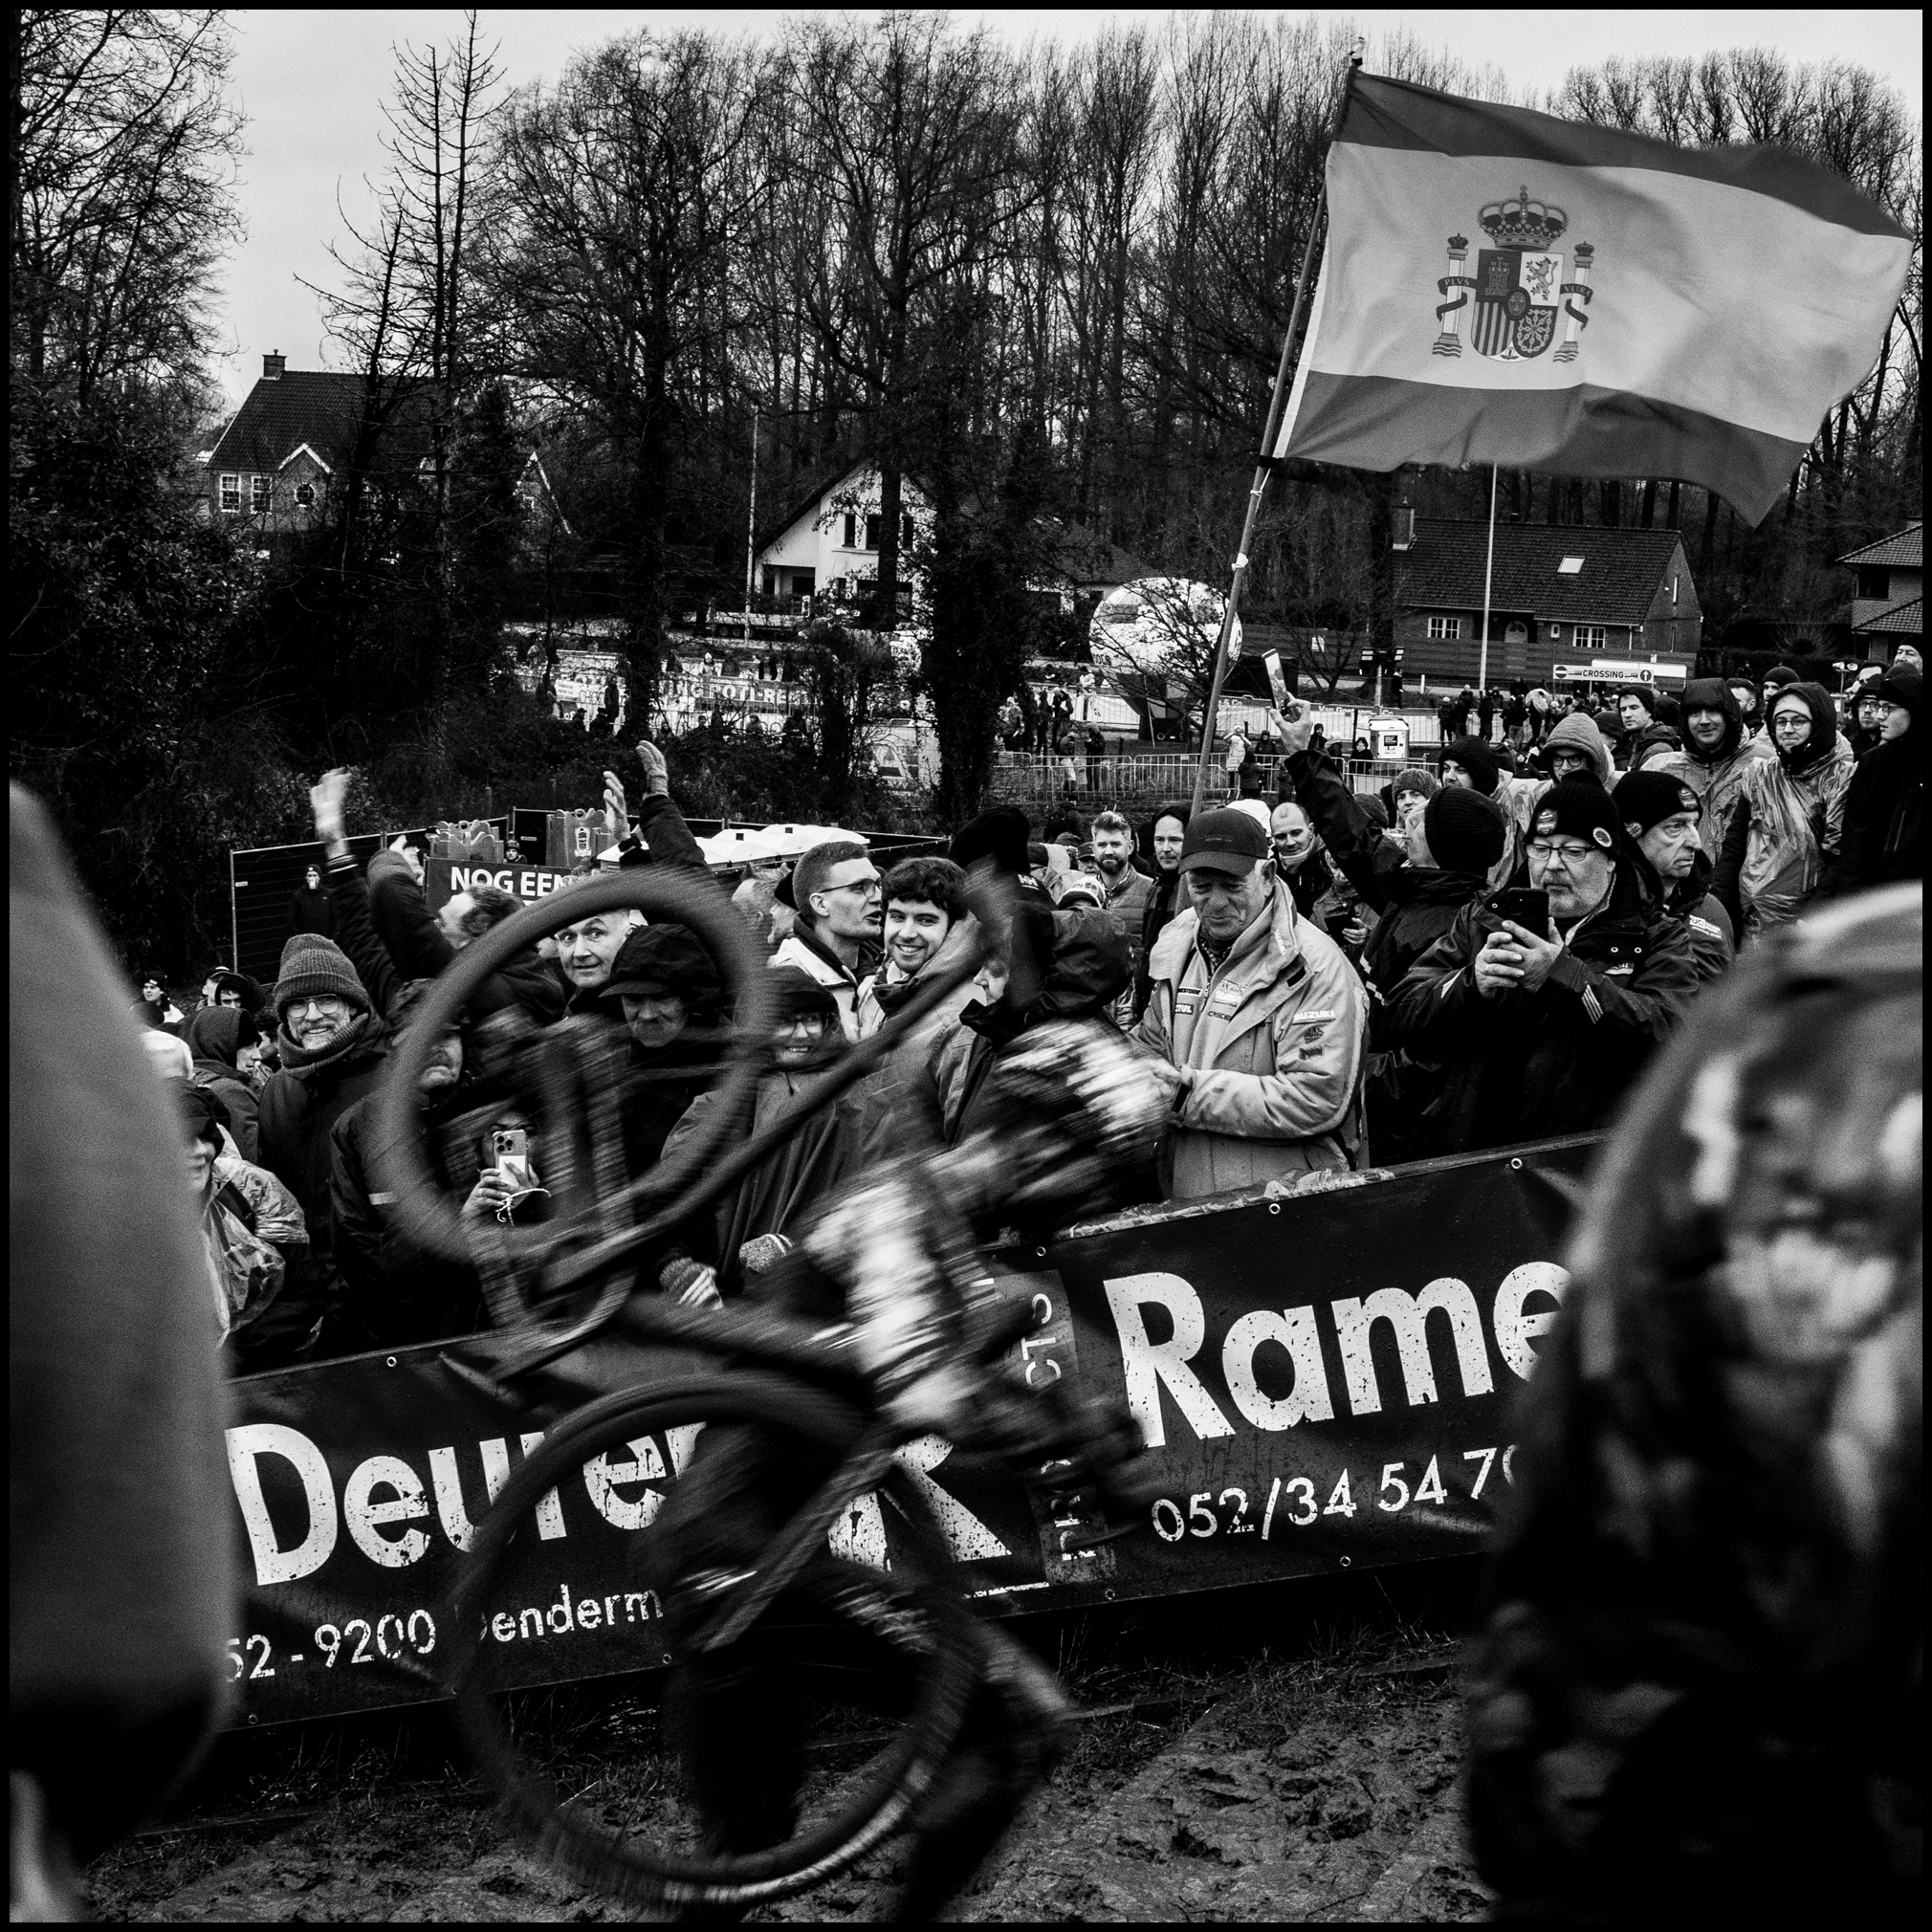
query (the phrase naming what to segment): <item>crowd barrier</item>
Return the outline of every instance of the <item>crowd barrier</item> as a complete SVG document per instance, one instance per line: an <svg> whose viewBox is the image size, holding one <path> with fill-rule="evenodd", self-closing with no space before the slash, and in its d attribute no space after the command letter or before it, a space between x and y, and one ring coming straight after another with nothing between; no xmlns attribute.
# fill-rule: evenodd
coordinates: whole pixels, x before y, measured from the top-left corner
<svg viewBox="0 0 1932 1932"><path fill-rule="evenodd" d="M1269 1199L1263 1191L1131 1211L995 1259L1001 1293L1035 1299L1045 1325L1014 1350L1015 1366L1034 1384L1061 1378L1126 1399L1153 1447L1160 1490L1139 1532L1086 1550L1069 1547L1089 1525L1050 1482L959 1475L937 1438L911 1444L900 1459L933 1505L974 1596L1000 1614L1087 1605L1418 1560L1476 1549L1512 1476L1511 1395L1526 1381L1566 1284L1533 1175L1580 1175L1594 1140L1581 1137L1355 1176L1324 1191ZM541 1439L511 1404L491 1399L450 1367L463 1344L373 1354L237 1380L227 1444L247 1591L245 1627L230 1640L240 1726L331 1715L434 1698L450 1564L516 1460ZM635 1541L693 1453L695 1426L631 1443L632 1460L596 1460L541 1502L524 1567L481 1612L491 1681L508 1689L661 1667L660 1603L634 1570ZM895 1519L865 1498L834 1535L853 1554L889 1565ZM621 1382L642 1366L638 1352L604 1344L596 1374Z"/></svg>

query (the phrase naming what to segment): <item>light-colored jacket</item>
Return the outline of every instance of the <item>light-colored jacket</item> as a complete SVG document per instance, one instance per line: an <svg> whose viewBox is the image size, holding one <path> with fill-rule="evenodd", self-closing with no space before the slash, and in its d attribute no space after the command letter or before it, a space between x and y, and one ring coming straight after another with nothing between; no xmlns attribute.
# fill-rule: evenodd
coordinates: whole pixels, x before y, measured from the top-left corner
<svg viewBox="0 0 1932 1932"><path fill-rule="evenodd" d="M1211 974L1197 942L1197 917L1191 909L1178 914L1161 933L1150 955L1152 996L1135 1038L1174 1065L1196 1070L1161 1153L1161 1178L1166 1198L1190 1198L1314 1171L1350 1167L1366 1160L1360 1095L1369 1006L1361 980L1334 942L1296 913L1290 895L1277 885L1262 913L1237 940L1218 973Z"/></svg>
<svg viewBox="0 0 1932 1932"><path fill-rule="evenodd" d="M848 1041L857 1041L860 1037L857 1008L859 983L852 975L831 961L794 932L777 948L770 961L771 966L792 965L830 991L838 1010L843 1032Z"/></svg>

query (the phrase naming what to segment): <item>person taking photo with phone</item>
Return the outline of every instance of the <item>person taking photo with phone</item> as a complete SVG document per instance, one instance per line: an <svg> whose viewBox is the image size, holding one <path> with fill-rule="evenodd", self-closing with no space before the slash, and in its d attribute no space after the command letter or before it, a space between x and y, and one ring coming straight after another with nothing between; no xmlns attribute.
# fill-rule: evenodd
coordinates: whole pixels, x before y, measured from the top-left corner
<svg viewBox="0 0 1932 1932"><path fill-rule="evenodd" d="M1425 1122L1426 1153L1439 1156L1602 1128L1656 1047L1679 1026L1699 982L1689 928L1664 907L1654 874L1624 835L1613 796L1591 782L1565 782L1548 791L1535 806L1525 865L1510 887L1473 901L1407 973L1392 999L1388 1028L1394 1043L1442 1067L1442 1085Z"/></svg>

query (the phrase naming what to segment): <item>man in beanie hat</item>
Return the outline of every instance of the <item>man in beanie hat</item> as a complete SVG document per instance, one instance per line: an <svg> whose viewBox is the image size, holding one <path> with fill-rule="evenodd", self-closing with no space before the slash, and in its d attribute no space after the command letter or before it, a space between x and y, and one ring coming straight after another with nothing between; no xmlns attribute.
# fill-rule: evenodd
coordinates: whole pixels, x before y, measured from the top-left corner
<svg viewBox="0 0 1932 1932"><path fill-rule="evenodd" d="M1188 905L1161 933L1149 963L1153 993L1135 1037L1171 1067L1173 1121L1161 1153L1161 1184L1167 1198L1191 1198L1265 1180L1353 1167L1365 1155L1361 1090L1368 1007L1360 979L1336 943L1297 913L1292 896L1275 874L1267 834L1247 813L1226 809L1198 814L1187 825L1180 863Z"/></svg>
<svg viewBox="0 0 1932 1932"><path fill-rule="evenodd" d="M1404 789L1396 797L1403 813L1394 839L1385 837L1332 764L1310 747L1311 721L1306 716L1272 720L1284 778L1344 873L1378 916L1362 953L1361 969L1372 991L1365 1095L1371 1150L1378 1165L1419 1157L1423 1116L1439 1087L1439 1069L1413 1058L1387 1037L1387 1003L1414 963L1447 932L1460 911L1487 890L1487 874L1506 849L1506 828L1503 814L1477 791L1460 784Z"/></svg>
<svg viewBox="0 0 1932 1932"><path fill-rule="evenodd" d="M1683 693L1683 744L1680 750L1656 761L1655 769L1686 781L1700 798L1699 836L1701 846L1713 863L1722 847L1745 772L1752 762L1775 756L1767 742L1752 735L1733 685L1718 677L1689 680Z"/></svg>
<svg viewBox="0 0 1932 1932"><path fill-rule="evenodd" d="M1709 888L1715 865L1701 846L1700 830L1701 805L1696 792L1679 776L1655 768L1626 773L1612 795L1626 832L1657 877L1666 909L1686 920L1701 983L1722 977L1735 958L1735 941L1729 916Z"/></svg>
<svg viewBox="0 0 1932 1932"><path fill-rule="evenodd" d="M1680 1021L1698 982L1688 929L1656 898L1647 868L1628 845L1612 796L1596 784L1571 781L1552 786L1534 805L1523 884L1548 894L1549 925L1539 933L1497 911L1493 893L1462 909L1445 935L1408 972L1392 1003L1391 1035L1416 1057L1444 1065L1443 1090L1429 1118L1429 1153L1445 1154L1593 1130L1605 1124L1651 1051Z"/></svg>
<svg viewBox="0 0 1932 1932"><path fill-rule="evenodd" d="M1922 678L1916 670L1897 666L1868 689L1878 709L1879 740L1856 765L1846 798L1843 838L1838 860L1826 880L1829 893L1854 891L1892 882L1922 878L1922 739L1916 721L1922 694Z"/></svg>
<svg viewBox="0 0 1932 1932"><path fill-rule="evenodd" d="M385 1057L388 1036L355 968L340 947L320 934L302 933L286 942L273 996L280 1068L261 1089L258 1120L259 1162L284 1183L302 1209L311 1239L307 1253L291 1261L284 1287L265 1314L232 1345L245 1372L285 1365L313 1355L324 1322L343 1302L343 1283L335 1259L331 1206L332 1130L342 1114L376 1087Z"/></svg>

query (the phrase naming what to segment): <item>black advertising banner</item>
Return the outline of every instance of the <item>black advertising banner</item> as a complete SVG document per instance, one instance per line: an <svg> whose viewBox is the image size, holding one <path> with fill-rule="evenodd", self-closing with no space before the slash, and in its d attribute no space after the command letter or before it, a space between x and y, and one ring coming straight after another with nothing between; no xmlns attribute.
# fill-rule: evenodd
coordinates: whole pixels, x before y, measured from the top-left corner
<svg viewBox="0 0 1932 1932"><path fill-rule="evenodd" d="M528 904L535 904L566 885L573 875L568 869L526 863L519 859L495 863L430 857L425 861L424 892L428 909L435 911L458 894L485 885L494 886Z"/></svg>
<svg viewBox="0 0 1932 1932"><path fill-rule="evenodd" d="M937 1514L973 1595L1003 1612L1157 1595L1445 1555L1476 1548L1511 1477L1510 1395L1527 1377L1564 1285L1530 1173L1581 1174L1593 1143L1584 1138L1416 1166L1285 1200L1252 1195L1132 1212L996 1261L1002 1293L1037 1297L1045 1325L1014 1351L1035 1385L1061 1377L1126 1399L1153 1448L1160 1493L1140 1531L1083 1553L1065 1548L1091 1525L1048 1482L955 1477L938 1438L910 1444L900 1459ZM494 1406L430 1347L246 1378L234 1384L237 1421L226 1433L249 1591L246 1632L231 1643L246 1723L264 1723L432 1698L450 1562L513 1467L540 1438L511 1405ZM541 1502L522 1570L483 1612L495 1681L507 1688L659 1666L661 1605L638 1568L649 1525L701 1435L692 1424L601 1455ZM866 1497L837 1526L833 1542L855 1556L889 1563L894 1517ZM639 1378L645 1364L611 1348L590 1369L600 1383Z"/></svg>

